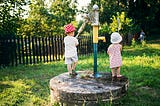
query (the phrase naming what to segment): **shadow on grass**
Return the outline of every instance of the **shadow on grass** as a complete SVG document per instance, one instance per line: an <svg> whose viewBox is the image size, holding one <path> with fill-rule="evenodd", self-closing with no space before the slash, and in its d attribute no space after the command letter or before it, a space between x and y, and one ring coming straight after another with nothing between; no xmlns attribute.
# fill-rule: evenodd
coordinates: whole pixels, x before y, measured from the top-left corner
<svg viewBox="0 0 160 106"><path fill-rule="evenodd" d="M1 84L0 82L0 90L1 94L0 99L0 105L6 105L10 104L18 106L21 105L31 106L35 105L42 106L48 106L50 102L50 95L49 80L53 77L64 72L65 72L66 67L60 62L54 62L56 63L38 64L34 65L30 65L24 66L24 65L16 67L8 67L0 70L0 81L4 82L7 81L7 83L11 83L11 85L15 86L12 88L10 87L13 87L8 84ZM19 103L16 102L20 100L19 95L24 95L23 97L23 101ZM14 97L14 100L10 101L7 100L11 97ZM7 95L5 98L2 96ZM14 92L15 88L16 90L14 94Z"/></svg>
<svg viewBox="0 0 160 106"><path fill-rule="evenodd" d="M14 86L7 84L0 83L0 93L3 92L4 89L13 88Z"/></svg>

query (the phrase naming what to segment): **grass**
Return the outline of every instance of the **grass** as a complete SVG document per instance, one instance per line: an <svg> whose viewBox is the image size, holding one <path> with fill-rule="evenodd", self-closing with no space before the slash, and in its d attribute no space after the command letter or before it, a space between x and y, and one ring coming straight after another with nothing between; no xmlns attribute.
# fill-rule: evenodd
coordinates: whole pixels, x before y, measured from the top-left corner
<svg viewBox="0 0 160 106"><path fill-rule="evenodd" d="M104 106L112 105L113 106L156 106L160 105L159 99L160 97L160 44L158 39L157 41L153 41L147 42L145 46L138 45L133 47L129 46L125 46L123 49L123 65L121 68L121 73L129 78L130 85L126 94L126 95L110 104L111 103L101 104ZM67 72L66 67L63 60L62 61L43 64L29 65L20 65L17 67L8 67L0 69L0 106L50 106L50 95L49 82L51 78L65 72ZM83 56L79 57L79 63L76 70L93 70L93 55L89 56ZM98 56L98 68L97 66L98 71L110 72L109 66L108 55L105 53L99 53Z"/></svg>

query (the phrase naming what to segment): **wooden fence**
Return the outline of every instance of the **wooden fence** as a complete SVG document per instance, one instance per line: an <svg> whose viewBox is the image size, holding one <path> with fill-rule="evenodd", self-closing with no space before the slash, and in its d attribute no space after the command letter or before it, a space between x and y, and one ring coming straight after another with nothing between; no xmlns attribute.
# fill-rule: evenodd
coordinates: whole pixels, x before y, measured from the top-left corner
<svg viewBox="0 0 160 106"><path fill-rule="evenodd" d="M57 36L55 37L51 36L53 37L25 37L7 38L9 39L4 38L0 38L0 65L9 65L16 66L19 64L35 64L43 62L43 63L48 62L57 61L63 59L64 59L64 45L63 41L64 37ZM78 54L81 55L87 55L93 52L92 39L90 36L82 36L79 38Z"/></svg>

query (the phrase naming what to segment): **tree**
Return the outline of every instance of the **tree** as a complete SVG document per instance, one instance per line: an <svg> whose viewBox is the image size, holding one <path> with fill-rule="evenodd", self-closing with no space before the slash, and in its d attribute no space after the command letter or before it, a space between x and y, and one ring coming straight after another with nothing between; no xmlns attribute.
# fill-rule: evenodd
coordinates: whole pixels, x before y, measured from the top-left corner
<svg viewBox="0 0 160 106"><path fill-rule="evenodd" d="M21 7L27 5L27 2L24 0L4 0L0 2L0 36L3 37L1 36L6 37L15 36L17 33L17 28L20 27L19 20L20 22L21 17L23 17L23 14L22 14L25 10Z"/></svg>
<svg viewBox="0 0 160 106"><path fill-rule="evenodd" d="M25 24L21 27L21 31L26 37L26 35L29 36L49 36L60 35L64 34L64 30L63 29L64 25L70 23L75 20L75 11L76 11L74 3L71 3L71 0L53 0L55 1L51 2L50 1L51 5L47 5L44 0L32 0L31 3L30 7L29 16L24 23Z"/></svg>
<svg viewBox="0 0 160 106"><path fill-rule="evenodd" d="M117 19L115 20L117 21L113 22L113 16L117 16L117 12L122 13L120 12L125 12L126 14L126 10L127 6L122 3L122 0L120 3L120 0L92 0L91 3L92 5L97 4L99 6L99 10L100 14L99 13L100 18L99 16L100 20L99 18L100 24L100 34L109 34L114 30L111 30L111 27L114 28L111 26L109 26L113 24L113 23L117 25L113 27L116 27L118 25L117 18L118 17L114 17Z"/></svg>
<svg viewBox="0 0 160 106"><path fill-rule="evenodd" d="M107 22L108 23L110 23L112 21L111 18L112 16L117 14L117 12L121 12L124 11L123 6L119 1L120 0L92 0L91 3L92 5L97 4L99 6L100 10L99 13L100 11L100 23L103 24Z"/></svg>
<svg viewBox="0 0 160 106"><path fill-rule="evenodd" d="M45 8L45 5L44 0L32 0L30 6L29 4L30 9L29 12L29 16L24 22L22 26L20 31L22 31L20 32L24 34L22 35L29 36L45 36L46 34L47 31L48 33L48 29L49 29L47 24L46 22L47 18L51 15L48 12L47 8Z"/></svg>
<svg viewBox="0 0 160 106"><path fill-rule="evenodd" d="M157 28L155 27L160 28L160 25L158 24L160 21L160 17L159 19L160 13L160 4L159 0L125 0L92 0L92 5L96 3L100 8L100 23L104 26L103 24L108 24L112 22L112 20L110 19L114 14L115 16L117 12L122 13L120 12L125 12L127 17L133 20L134 24L136 25L140 25L140 27L149 33L151 30L149 29Z"/></svg>
<svg viewBox="0 0 160 106"><path fill-rule="evenodd" d="M53 18L52 23L49 23L49 24L52 29L53 34L63 34L64 32L63 28L64 26L65 25L74 21L75 21L76 13L77 10L76 7L75 3L71 3L71 0L55 0L55 2L52 2L52 4L50 8L50 12L53 16Z"/></svg>
<svg viewBox="0 0 160 106"><path fill-rule="evenodd" d="M128 16L134 19L135 23L136 24L140 24L142 29L143 29L149 33L151 28L152 30L155 27L158 27L154 25L157 25L155 24L160 22L159 20L156 20L156 16L159 16L160 14L160 4L159 0L138 0L132 1L130 0L129 3L129 5Z"/></svg>

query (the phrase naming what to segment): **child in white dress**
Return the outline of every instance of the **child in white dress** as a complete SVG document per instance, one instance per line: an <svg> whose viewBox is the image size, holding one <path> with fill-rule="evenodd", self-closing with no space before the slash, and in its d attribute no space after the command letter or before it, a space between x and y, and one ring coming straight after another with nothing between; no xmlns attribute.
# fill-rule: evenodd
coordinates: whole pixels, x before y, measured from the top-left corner
<svg viewBox="0 0 160 106"><path fill-rule="evenodd" d="M122 66L122 55L121 57L122 46L123 45L119 44L122 40L122 38L118 32L115 32L111 34L111 43L112 43L108 48L107 52L109 56L110 63L110 67L112 71L112 77L121 77L122 75L120 73L120 66Z"/></svg>

